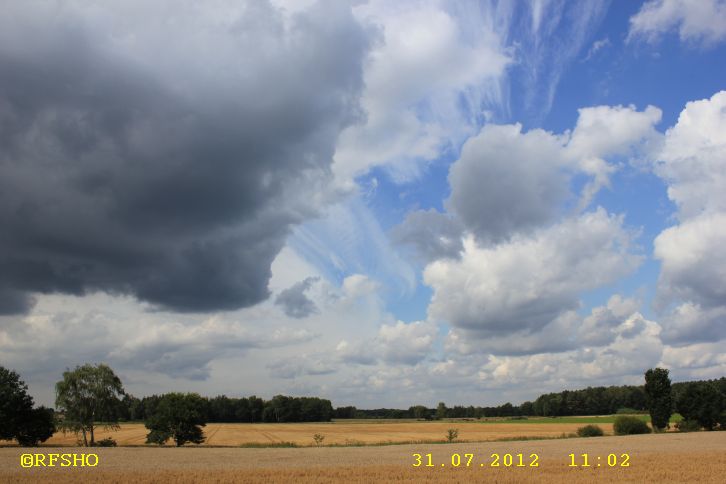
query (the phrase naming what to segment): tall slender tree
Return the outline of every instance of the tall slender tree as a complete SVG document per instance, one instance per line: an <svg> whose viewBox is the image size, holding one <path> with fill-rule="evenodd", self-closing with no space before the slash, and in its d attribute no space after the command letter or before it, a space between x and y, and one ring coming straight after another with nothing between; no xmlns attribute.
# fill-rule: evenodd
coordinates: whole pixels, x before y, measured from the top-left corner
<svg viewBox="0 0 726 484"><path fill-rule="evenodd" d="M654 429L661 430L668 427L673 405L671 391L671 381L669 377L669 370L661 368L650 369L645 372L645 386L646 404L651 417L651 424Z"/></svg>

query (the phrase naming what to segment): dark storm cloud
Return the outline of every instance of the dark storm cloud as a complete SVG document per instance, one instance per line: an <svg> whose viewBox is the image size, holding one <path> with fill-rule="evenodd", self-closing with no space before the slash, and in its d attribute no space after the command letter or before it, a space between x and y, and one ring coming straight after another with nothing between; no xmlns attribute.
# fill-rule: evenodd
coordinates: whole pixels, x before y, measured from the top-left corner
<svg viewBox="0 0 726 484"><path fill-rule="evenodd" d="M286 315L295 318L304 318L319 311L314 302L307 297L304 293L320 278L314 277L309 277L295 284L291 287L280 292L275 300L275 304L281 306Z"/></svg>
<svg viewBox="0 0 726 484"><path fill-rule="evenodd" d="M564 155L561 143L555 136L541 130L533 130L522 134L521 125L486 125L478 135L467 140L457 161L451 166L448 178L451 189L451 196L446 202L447 210L459 218L467 230L475 234L480 242L495 243L506 241L518 233L529 233L556 220L556 214L562 202L566 199L568 178L563 171Z"/></svg>
<svg viewBox="0 0 726 484"><path fill-rule="evenodd" d="M339 131L359 118L358 99L362 85L361 63L368 47L368 36L341 2L321 3L288 19L266 2L229 3L230 12L216 12L188 4L104 4L88 9L66 5L52 11L43 5L18 2L4 6L0 18L0 270L0 314L22 313L32 306L32 292L81 294L93 290L127 294L174 311L210 311L245 307L267 298L270 264L283 245L291 225L315 213L320 196L330 178L330 163ZM175 22L165 21L172 12Z"/></svg>

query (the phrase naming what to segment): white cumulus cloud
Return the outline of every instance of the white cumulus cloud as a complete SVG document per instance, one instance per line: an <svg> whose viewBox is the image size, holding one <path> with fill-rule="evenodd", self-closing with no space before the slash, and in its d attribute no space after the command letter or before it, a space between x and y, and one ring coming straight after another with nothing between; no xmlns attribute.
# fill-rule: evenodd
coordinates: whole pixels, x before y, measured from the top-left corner
<svg viewBox="0 0 726 484"><path fill-rule="evenodd" d="M651 0L643 5L640 10L630 20L629 40L641 37L650 42L654 42L664 34L677 29L681 41L701 42L707 44L712 44L726 39L726 2L722 0Z"/></svg>
<svg viewBox="0 0 726 484"><path fill-rule="evenodd" d="M665 341L680 344L698 341L716 341L726 338L725 314L726 310L726 258L723 248L726 244L726 91L721 91L710 98L688 103L680 115L677 124L666 132L664 146L655 169L668 185L668 194L678 207L678 224L661 232L654 241L654 256L661 261L661 271L658 282L657 308L673 310L663 320Z"/></svg>
<svg viewBox="0 0 726 484"><path fill-rule="evenodd" d="M608 283L627 274L639 264L641 258L630 251L631 235L623 226L623 217L608 214L600 208L539 231L531 236L515 237L511 242L490 247L480 247L472 237L466 239L460 260L443 259L429 264L424 271L424 281L435 290L429 309L429 316L435 320L444 320L457 327L474 331L483 336L539 329L552 322L560 313L577 307L579 294L583 291Z"/></svg>

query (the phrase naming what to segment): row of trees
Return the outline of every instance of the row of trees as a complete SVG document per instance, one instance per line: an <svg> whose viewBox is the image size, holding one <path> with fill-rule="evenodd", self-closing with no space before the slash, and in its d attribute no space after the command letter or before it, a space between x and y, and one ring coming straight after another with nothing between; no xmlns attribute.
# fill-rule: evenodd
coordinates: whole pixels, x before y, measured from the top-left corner
<svg viewBox="0 0 726 484"><path fill-rule="evenodd" d="M179 446L187 442L202 443L204 439L202 427L211 422L285 422L330 421L334 412L330 400L313 397L293 397L278 395L268 401L254 396L247 398L231 398L224 396L207 398L194 393L172 393L150 396L139 399L125 392L119 379L107 365L84 365L63 374L63 380L56 385L56 404L63 412L59 425L61 429L75 432L82 435L84 445L95 445L94 428L99 420L106 427L117 428L119 420L143 420L148 430L147 443L163 444L171 438Z"/></svg>
<svg viewBox="0 0 726 484"><path fill-rule="evenodd" d="M204 441L202 427L209 422L285 422L330 421L334 412L330 400L313 397L293 397L278 395L268 401L254 396L247 398L231 398L224 396L207 398L194 393L172 393L150 396L139 399L126 393L120 380L108 365L87 365L63 372L63 379L56 384L56 413L44 407L34 407L33 399L27 392L27 387L16 372L0 367L0 440L16 439L21 445L35 445L46 440L57 430L74 433L79 436L79 443L86 446L96 445L95 431L99 425L112 429L120 428L117 422L127 420L143 421L149 430L146 442L162 444L171 439L179 445L189 442L200 443Z"/></svg>
<svg viewBox="0 0 726 484"><path fill-rule="evenodd" d="M228 397L223 395L210 398L206 397L200 397L200 412L208 423L226 423L287 422L330 421L335 414L330 400L313 397L294 397L279 395L267 400L254 396L238 398ZM120 401L109 417L122 421L145 421L155 414L164 395L157 395L147 396L140 399L130 395L125 395Z"/></svg>
<svg viewBox="0 0 726 484"><path fill-rule="evenodd" d="M654 429L667 428L672 412L677 411L683 416L689 428L726 429L726 379L683 383L671 385L667 370L658 367L645 372L645 386L597 387L542 395L535 401L516 406L509 403L496 407L455 406L449 409L442 401L434 410L418 404L406 410L391 409L359 410L351 406L333 409L330 400L311 397L292 397L277 395L268 401L254 396L247 398L231 398L224 396L206 398L194 393L172 393L139 399L125 393L120 380L108 365L96 365L84 365L63 373L63 379L56 384L56 405L58 414L44 407L35 407L26 385L15 372L0 367L0 439L15 439L23 445L36 445L50 437L56 429L77 433L83 445L94 445L96 426L117 428L119 420L143 420L148 429L147 442L163 444L172 438L178 446L188 442L200 443L204 441L202 427L208 422L283 422L328 421L332 418L417 418L422 419L500 417L527 415L555 416L566 415L611 414L624 407L637 410L648 409Z"/></svg>
<svg viewBox="0 0 726 484"><path fill-rule="evenodd" d="M335 409L334 418L417 418L422 419L511 417L524 416L547 416L551 417L579 415L600 415L613 414L624 408L642 411L646 410L646 397L643 386L612 386L610 387L589 387L585 389L544 394L538 397L534 402L527 401L518 406L508 402L498 406L458 406L448 407L441 401L436 408L430 408L420 405L413 406L406 410L384 408L369 410L361 410L354 407L339 407Z"/></svg>
<svg viewBox="0 0 726 484"><path fill-rule="evenodd" d="M460 406L448 407L441 401L435 409L418 404L405 410L384 408L364 410L351 406L336 408L332 417L339 419L352 418L388 419L409 418L427 419L538 416L552 417L586 415L608 415L620 412L649 412L656 428L665 428L672 413L679 412L685 419L701 422L701 426L708 429L716 428L726 411L726 377L716 380L688 382L671 384L667 370L658 368L646 371L644 386L629 386L589 387L577 390L568 390L540 395L534 402L528 401L516 406L508 402L502 405L485 407L473 406Z"/></svg>
<svg viewBox="0 0 726 484"><path fill-rule="evenodd" d="M616 414L619 409L626 408L641 411L646 411L646 396L643 386L611 386L609 387L588 387L584 389L545 394L538 397L532 404L530 415L545 416L603 415Z"/></svg>
<svg viewBox="0 0 726 484"><path fill-rule="evenodd" d="M333 418L340 419L409 419L413 418L430 420L444 418L472 418L495 417L507 417L525 415L534 415L532 409L532 402L527 402L520 406L515 406L510 403L506 403L500 406L489 406L485 407L475 406L462 406L446 407L445 402L440 402L437 408L431 408L421 405L412 406L407 409L380 408L376 409L358 409L353 406L337 407L333 414Z"/></svg>

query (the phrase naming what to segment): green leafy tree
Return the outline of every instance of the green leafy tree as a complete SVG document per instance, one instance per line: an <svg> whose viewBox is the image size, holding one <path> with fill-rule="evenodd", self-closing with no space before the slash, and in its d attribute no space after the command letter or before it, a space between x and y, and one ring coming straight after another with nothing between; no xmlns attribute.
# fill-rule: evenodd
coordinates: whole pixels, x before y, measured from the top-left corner
<svg viewBox="0 0 726 484"><path fill-rule="evenodd" d="M668 427L673 405L671 391L671 383L668 370L662 368L648 369L645 374L645 388L646 404L651 417L651 425L656 429L663 429Z"/></svg>
<svg viewBox="0 0 726 484"><path fill-rule="evenodd" d="M33 400L31 396L27 394L27 385L22 381L16 372L0 367L0 439L7 440L15 439L18 428L21 423L21 412L26 409L32 408Z"/></svg>
<svg viewBox="0 0 726 484"><path fill-rule="evenodd" d="M532 402L530 401L526 401L520 405L520 409L519 411L521 415L526 416L534 415L534 406Z"/></svg>
<svg viewBox="0 0 726 484"><path fill-rule="evenodd" d="M719 424L723 396L720 393L715 386L707 382L695 382L687 384L683 392L680 393L676 401L676 408L686 421L694 421L707 430L712 430Z"/></svg>
<svg viewBox="0 0 726 484"><path fill-rule="evenodd" d="M425 406L421 405L417 405L409 408L409 413L413 415L414 418L418 419L422 419L427 417L429 413L428 409Z"/></svg>
<svg viewBox="0 0 726 484"><path fill-rule="evenodd" d="M205 413L206 401L199 395L195 393L184 394L180 393L170 393L162 396L153 414L149 416L145 423L146 428L150 430L147 436L147 443L155 443L163 446L169 438L174 440L178 448L188 442L199 444L203 443L205 439L201 427L206 425L206 417Z"/></svg>
<svg viewBox="0 0 726 484"><path fill-rule="evenodd" d="M87 364L82 366L78 366L72 371L68 370L63 373L63 379L56 384L56 407L64 414L58 425L64 431L70 431L82 434L84 446L95 445L95 428L99 425L98 421L102 418L104 422L100 424L105 428L118 429L118 410L121 406L121 398L125 393L121 382L110 367L104 364L95 365Z"/></svg>
<svg viewBox="0 0 726 484"><path fill-rule="evenodd" d="M52 436L56 429L53 410L40 405L39 407L30 409L23 413L21 420L21 424L17 430L15 438L21 446L36 446L45 441Z"/></svg>
<svg viewBox="0 0 726 484"><path fill-rule="evenodd" d="M264 399L260 398L253 395L248 398L249 406L250 418L250 422L260 422L263 420L264 404Z"/></svg>
<svg viewBox="0 0 726 484"><path fill-rule="evenodd" d="M16 439L21 446L34 446L48 439L55 432L54 415L52 410L42 406L35 408L33 399L27 392L27 385L22 381L17 373L0 366L0 439L5 440Z"/></svg>
<svg viewBox="0 0 726 484"><path fill-rule="evenodd" d="M436 412L436 418L439 419L443 419L447 417L447 412L448 410L444 402L439 402Z"/></svg>

